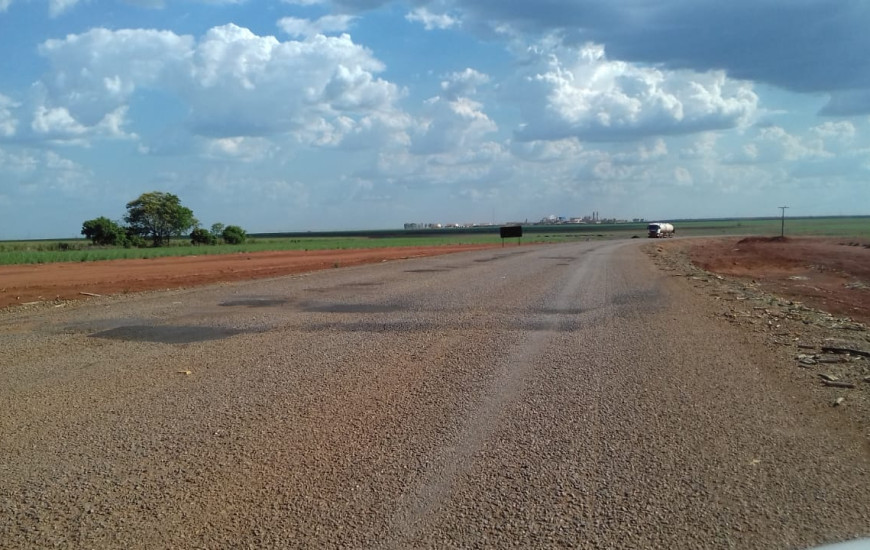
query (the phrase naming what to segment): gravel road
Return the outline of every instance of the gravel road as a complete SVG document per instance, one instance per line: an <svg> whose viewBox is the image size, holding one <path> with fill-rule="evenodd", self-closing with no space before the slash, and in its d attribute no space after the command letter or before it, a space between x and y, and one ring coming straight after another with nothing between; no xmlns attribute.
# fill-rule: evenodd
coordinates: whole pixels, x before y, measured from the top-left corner
<svg viewBox="0 0 870 550"><path fill-rule="evenodd" d="M687 281L658 272L634 240L507 248L325 271L307 275L128 296L0 313L0 548L72 547L103 548L796 548L870 535L870 452L861 432L839 418L838 409L813 407L804 389L767 368L777 356L711 312L709 304L683 287Z"/></svg>

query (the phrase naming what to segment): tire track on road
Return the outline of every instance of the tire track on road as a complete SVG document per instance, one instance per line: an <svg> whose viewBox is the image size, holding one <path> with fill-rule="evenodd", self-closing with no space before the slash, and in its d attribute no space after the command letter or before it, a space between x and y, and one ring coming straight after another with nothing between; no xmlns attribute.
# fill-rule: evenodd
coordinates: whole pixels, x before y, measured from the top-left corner
<svg viewBox="0 0 870 550"><path fill-rule="evenodd" d="M398 504L391 537L384 541L382 548L404 548L422 532L426 531L434 521L442 504L449 499L455 484L469 469L475 458L486 445L503 420L504 413L522 394L526 380L530 377L545 351L566 326L566 319L560 312L577 312L578 304L594 315L606 302L606 296L589 292L589 288L596 288L598 284L589 285L590 280L598 280L601 276L596 269L600 255L593 251L582 255L577 264L569 264L573 269L559 286L556 296L546 298L544 307L534 308L529 304L522 304L527 310L526 314L544 317L543 322L530 323L538 328L516 343L511 352L501 363L479 403L463 421L461 430L452 445L444 446L432 460L429 468L418 484L405 494ZM572 324L579 321L574 313L569 320ZM536 309L547 313L533 313Z"/></svg>

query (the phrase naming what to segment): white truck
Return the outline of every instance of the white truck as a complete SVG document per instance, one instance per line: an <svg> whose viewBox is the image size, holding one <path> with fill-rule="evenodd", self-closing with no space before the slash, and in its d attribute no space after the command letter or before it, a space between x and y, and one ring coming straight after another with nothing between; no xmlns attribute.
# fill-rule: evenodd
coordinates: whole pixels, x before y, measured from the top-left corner
<svg viewBox="0 0 870 550"><path fill-rule="evenodd" d="M656 222L648 224L648 238L664 238L673 237L675 233L675 229L673 225L669 223Z"/></svg>

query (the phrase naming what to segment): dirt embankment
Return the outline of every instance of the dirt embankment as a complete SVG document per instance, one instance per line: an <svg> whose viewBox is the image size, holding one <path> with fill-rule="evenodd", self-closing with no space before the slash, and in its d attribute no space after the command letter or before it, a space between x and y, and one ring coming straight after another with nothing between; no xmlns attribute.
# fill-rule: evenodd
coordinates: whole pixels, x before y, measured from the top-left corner
<svg viewBox="0 0 870 550"><path fill-rule="evenodd" d="M835 315L846 316L870 325L870 242L824 238L779 238L749 237L743 238L708 240L688 246L688 254L693 263L709 272L754 281L762 290L792 299Z"/></svg>

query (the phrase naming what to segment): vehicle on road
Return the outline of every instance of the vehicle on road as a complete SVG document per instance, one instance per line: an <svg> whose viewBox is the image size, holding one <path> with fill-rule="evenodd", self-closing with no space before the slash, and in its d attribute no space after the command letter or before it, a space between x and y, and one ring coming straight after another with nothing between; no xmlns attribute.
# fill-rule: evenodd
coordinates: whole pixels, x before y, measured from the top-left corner
<svg viewBox="0 0 870 550"><path fill-rule="evenodd" d="M669 223L656 222L648 225L648 238L662 238L673 237L675 233L675 229L673 225Z"/></svg>

